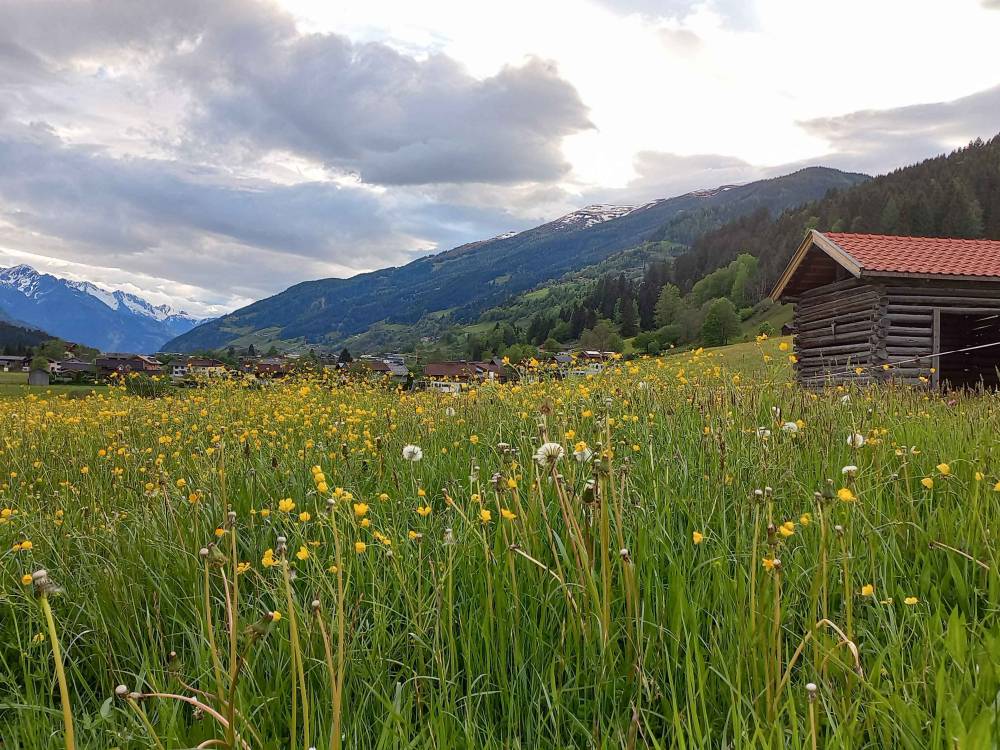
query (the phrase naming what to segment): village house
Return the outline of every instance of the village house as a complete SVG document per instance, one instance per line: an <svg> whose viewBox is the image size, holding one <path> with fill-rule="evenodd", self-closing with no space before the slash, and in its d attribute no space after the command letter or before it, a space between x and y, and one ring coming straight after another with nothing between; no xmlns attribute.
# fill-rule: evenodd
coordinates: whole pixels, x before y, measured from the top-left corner
<svg viewBox="0 0 1000 750"><path fill-rule="evenodd" d="M5 372L19 372L26 371L30 363L30 358L22 356L11 356L5 355L0 357L0 371Z"/></svg>
<svg viewBox="0 0 1000 750"><path fill-rule="evenodd" d="M143 373L149 375L161 375L163 364L155 358L145 355L126 353L107 353L99 356L95 363L97 371L99 377L106 378L114 374L121 376L131 373Z"/></svg>
<svg viewBox="0 0 1000 750"><path fill-rule="evenodd" d="M410 376L408 368L401 362L364 357L347 366L347 372L363 374L379 379L386 378L394 382L406 382Z"/></svg>
<svg viewBox="0 0 1000 750"><path fill-rule="evenodd" d="M504 382L508 379L504 366L493 362L471 361L448 361L444 362L429 363L423 367L426 388L448 392L456 392L460 390L463 383L494 382Z"/></svg>
<svg viewBox="0 0 1000 750"><path fill-rule="evenodd" d="M590 350L584 350L577 352L562 351L553 356L561 376L583 376L600 374L604 370L606 363L616 356L613 352L605 352Z"/></svg>
<svg viewBox="0 0 1000 750"><path fill-rule="evenodd" d="M795 303L793 323L796 378L804 386L817 387L850 381L865 382L890 379L935 387L999 386L1000 359L1000 241L896 236L811 231L807 235L770 294L774 301Z"/></svg>
<svg viewBox="0 0 1000 750"><path fill-rule="evenodd" d="M227 371L225 363L215 359L207 358L195 358L187 359L186 364L187 372L192 375L198 377L216 377L225 375Z"/></svg>
<svg viewBox="0 0 1000 750"><path fill-rule="evenodd" d="M68 380L93 379L97 372L97 368L95 363L85 361L75 357L69 357L60 361L50 362L50 372L63 380Z"/></svg>
<svg viewBox="0 0 1000 750"><path fill-rule="evenodd" d="M285 358L280 357L264 357L259 359L247 358L240 361L240 369L243 373L262 378L277 378L286 375L292 371L293 367L293 363Z"/></svg>

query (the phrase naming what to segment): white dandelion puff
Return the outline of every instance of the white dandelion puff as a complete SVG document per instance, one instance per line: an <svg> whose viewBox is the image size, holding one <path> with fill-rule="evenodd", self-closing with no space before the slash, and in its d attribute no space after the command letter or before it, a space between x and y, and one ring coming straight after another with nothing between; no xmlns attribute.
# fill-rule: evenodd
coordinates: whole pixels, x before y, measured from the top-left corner
<svg viewBox="0 0 1000 750"><path fill-rule="evenodd" d="M534 459L539 465L546 466L554 465L564 454L564 449L559 443L553 442L545 442L536 451L534 455Z"/></svg>

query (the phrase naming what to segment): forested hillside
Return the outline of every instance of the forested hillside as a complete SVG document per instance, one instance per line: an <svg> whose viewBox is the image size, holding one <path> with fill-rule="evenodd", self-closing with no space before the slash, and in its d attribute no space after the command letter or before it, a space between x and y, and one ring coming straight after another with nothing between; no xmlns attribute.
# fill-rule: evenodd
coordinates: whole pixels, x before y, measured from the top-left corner
<svg viewBox="0 0 1000 750"><path fill-rule="evenodd" d="M48 334L38 330L21 326L14 323L7 322L0 317L0 355L19 356L27 356L35 348L52 337Z"/></svg>
<svg viewBox="0 0 1000 750"><path fill-rule="evenodd" d="M808 229L975 238L1000 238L1000 136L987 142L977 141L953 153L910 166L846 190L833 191L824 198L774 216L763 208L699 235L690 251L675 257L643 258L641 268L603 269L603 275L585 285L544 287L528 294L522 302L487 312L483 317L494 322L490 328L471 331L465 340L464 355L477 356L494 352L521 354L531 345L555 349L575 340L591 348L620 349L627 338L638 351L656 352L670 345L698 342L712 345L726 343L747 331L748 321L765 320L758 331L769 333L767 293ZM714 208L679 216L653 236L696 237L711 224ZM531 300L548 303L530 308Z"/></svg>
<svg viewBox="0 0 1000 750"><path fill-rule="evenodd" d="M224 348L229 345L267 347L276 343L296 342L299 348L313 346L338 347L351 337L379 326L399 325L425 327L429 319L461 323L474 323L486 309L507 303L519 294L604 260L618 252L641 245L654 235L670 241L672 221L682 218L700 226L717 226L722 220L757 210L778 212L870 178L823 167L810 167L782 177L659 200L639 207L592 206L543 225L512 235L503 235L416 260L404 266L381 270L345 279L325 279L303 283L196 328L166 344L167 350L188 351ZM679 232L691 232L691 228L677 225Z"/></svg>
<svg viewBox="0 0 1000 750"><path fill-rule="evenodd" d="M844 231L904 235L1000 239L1000 135L985 142L979 140L946 156L937 157L893 172L803 206L791 209L774 218L765 211L756 211L705 234L695 241L690 252L676 259L673 266L672 280L683 289L688 289L708 272L725 265L745 251L759 258L762 285L768 286L776 279L810 227L825 231Z"/></svg>

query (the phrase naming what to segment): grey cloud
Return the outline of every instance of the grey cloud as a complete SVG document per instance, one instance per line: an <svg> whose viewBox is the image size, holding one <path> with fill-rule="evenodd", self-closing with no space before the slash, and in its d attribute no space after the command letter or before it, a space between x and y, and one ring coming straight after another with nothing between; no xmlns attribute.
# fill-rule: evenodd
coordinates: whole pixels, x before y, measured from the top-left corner
<svg viewBox="0 0 1000 750"><path fill-rule="evenodd" d="M849 164L856 170L879 173L952 149L977 137L989 137L1000 131L1000 85L952 101L921 104L885 110L865 110L842 115L809 120L799 124L809 133L827 140L833 152L830 163Z"/></svg>
<svg viewBox="0 0 1000 750"><path fill-rule="evenodd" d="M553 66L535 58L518 67L506 67L490 78L477 81L446 55L417 60L378 43L356 45L334 34L279 39L251 26L252 43L225 31L220 38L206 37L195 51L177 61L174 68L195 92L201 108L191 122L191 135L210 144L234 142L267 149L284 149L315 159L332 168L358 173L365 182L403 185L454 182L506 183L555 180L570 169L559 148L564 136L591 127L585 108L574 88L562 80Z"/></svg>
<svg viewBox="0 0 1000 750"><path fill-rule="evenodd" d="M0 135L0 246L95 266L94 281L122 279L122 272L108 276L107 268L127 269L130 273L163 280L157 291L174 283L211 291L201 301L228 305L237 300L263 297L304 279L339 275L405 262L431 247L448 248L510 227L510 216L496 205L463 203L458 192L446 196L406 187L379 194L363 186L341 187L326 181L283 186L262 180L236 180L222 171L153 159L115 158L100 149L67 145L42 125Z"/></svg>
<svg viewBox="0 0 1000 750"><path fill-rule="evenodd" d="M128 51L143 56L160 54L197 37L205 28L230 21L235 23L250 20L261 25L270 24L276 28L293 28L293 20L270 2L241 2L237 0L98 0L5 0L0 6L0 39L30 51L37 63L43 59L54 67L79 57L112 51Z"/></svg>
<svg viewBox="0 0 1000 750"><path fill-rule="evenodd" d="M592 191L586 199L597 202L639 203L657 198L674 196L695 189L742 183L786 174L808 166L820 165L869 174L878 174L947 152L978 137L989 138L1000 131L1000 85L953 101L924 104L884 110L868 110L806 121L799 124L808 132L828 141L832 150L826 155L799 162L774 165L753 164L735 157L717 154L687 155L648 151L637 154L634 163L636 176L624 189Z"/></svg>
<svg viewBox="0 0 1000 750"><path fill-rule="evenodd" d="M771 176L772 169L750 163L736 157L718 154L683 155L653 151L637 153L633 166L637 175L624 188L609 190L597 190L588 194L587 201L632 204L640 204L651 200L676 196L693 190L747 182Z"/></svg>
<svg viewBox="0 0 1000 750"><path fill-rule="evenodd" d="M408 185L476 182L509 183L556 180L571 169L560 151L563 137L592 127L578 94L550 63L532 59L480 81L444 54L418 59L380 43L356 44L337 34L300 34L291 16L267 0L22 0L10 0L0 6L0 90L8 95L11 82L44 75L69 75L74 62L92 69L107 59L125 70L147 70L148 83L190 92L194 109L186 121L189 131L177 140L188 153L207 158L257 158L262 150L291 151L341 172L353 172L369 183Z"/></svg>

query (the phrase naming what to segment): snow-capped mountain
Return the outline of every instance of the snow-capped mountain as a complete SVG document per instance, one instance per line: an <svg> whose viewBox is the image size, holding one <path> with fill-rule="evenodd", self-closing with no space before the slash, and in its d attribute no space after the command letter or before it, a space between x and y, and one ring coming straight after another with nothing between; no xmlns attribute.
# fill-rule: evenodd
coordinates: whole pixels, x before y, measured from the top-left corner
<svg viewBox="0 0 1000 750"><path fill-rule="evenodd" d="M198 319L184 311L178 311L168 305L155 306L146 300L133 294L118 290L109 291L90 282L86 281L81 282L67 281L67 284L96 298L114 310L125 308L138 315L142 315L161 322L174 319L181 320L198 321Z"/></svg>
<svg viewBox="0 0 1000 750"><path fill-rule="evenodd" d="M157 306L138 296L121 290L109 290L87 281L73 281L40 273L26 264L0 270L0 306L11 316L61 338L95 347L104 351L155 352L167 341L189 330L202 321L193 316L165 305Z"/></svg>
<svg viewBox="0 0 1000 750"><path fill-rule="evenodd" d="M637 206L625 205L593 204L567 214L552 222L562 227L577 229L587 228L614 219L620 218L635 210Z"/></svg>

